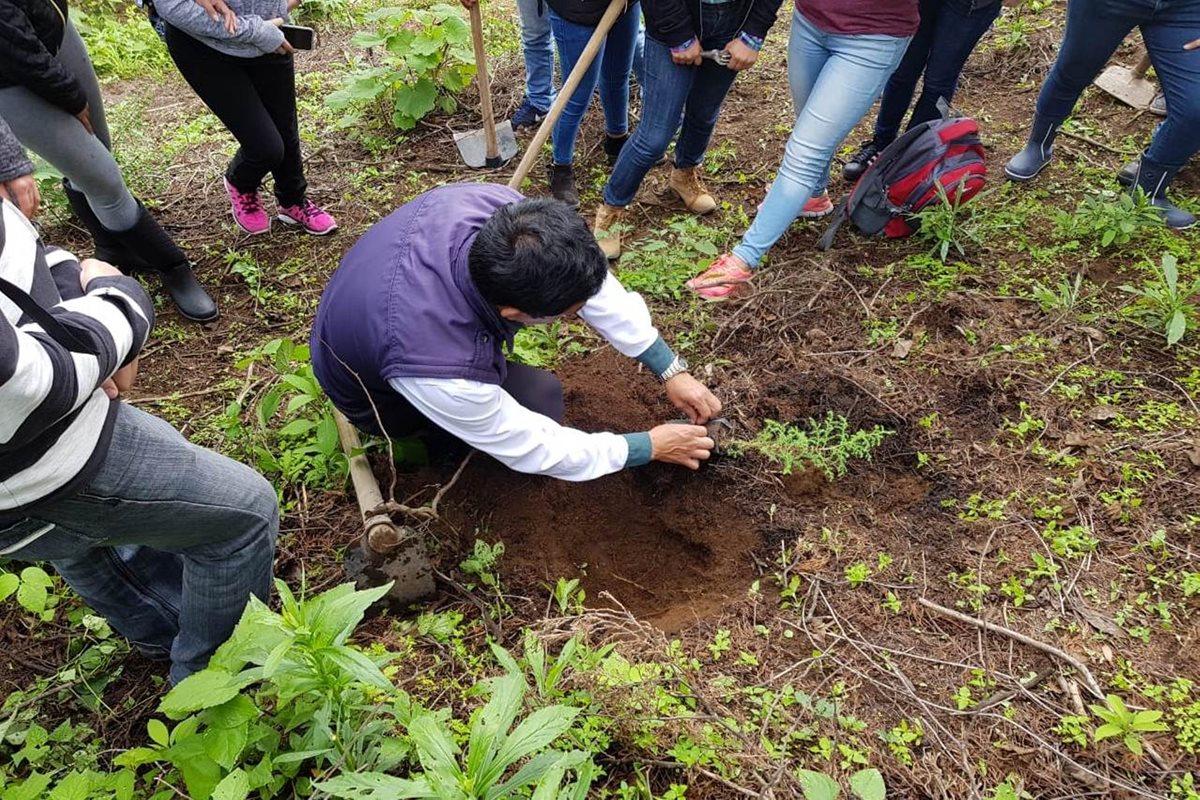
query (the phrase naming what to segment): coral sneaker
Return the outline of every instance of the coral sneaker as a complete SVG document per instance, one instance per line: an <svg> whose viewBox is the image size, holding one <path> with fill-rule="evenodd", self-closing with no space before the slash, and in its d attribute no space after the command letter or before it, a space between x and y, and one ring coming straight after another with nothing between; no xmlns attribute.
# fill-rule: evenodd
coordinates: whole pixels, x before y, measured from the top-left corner
<svg viewBox="0 0 1200 800"><path fill-rule="evenodd" d="M242 192L233 187L225 178L224 185L231 202L233 219L243 230L252 235L257 235L269 232L271 225L271 220L264 208L258 192Z"/></svg>
<svg viewBox="0 0 1200 800"><path fill-rule="evenodd" d="M315 235L327 235L336 230L338 226L334 217L311 201L306 199L302 204L289 206L281 206L278 215L278 219L286 224L302 226L306 232Z"/></svg>
<svg viewBox="0 0 1200 800"><path fill-rule="evenodd" d="M800 218L821 218L829 215L834 211L834 207L829 197L827 191L818 196L811 197L805 204L799 214Z"/></svg>
<svg viewBox="0 0 1200 800"><path fill-rule="evenodd" d="M687 282L686 286L705 300L713 302L727 300L748 289L752 273L742 260L730 253L722 255L707 268L704 272Z"/></svg>

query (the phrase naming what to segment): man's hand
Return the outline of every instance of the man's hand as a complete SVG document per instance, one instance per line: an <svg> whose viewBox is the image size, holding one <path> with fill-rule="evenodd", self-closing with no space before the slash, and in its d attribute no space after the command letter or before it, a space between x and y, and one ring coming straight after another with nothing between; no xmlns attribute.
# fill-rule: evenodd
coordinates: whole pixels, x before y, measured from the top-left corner
<svg viewBox="0 0 1200 800"><path fill-rule="evenodd" d="M205 12L212 21L223 21L226 32L232 35L236 33L237 19L236 15L223 0L194 0Z"/></svg>
<svg viewBox="0 0 1200 800"><path fill-rule="evenodd" d="M7 199L18 207L26 218L32 220L37 214L40 203L40 194L36 180L30 175L15 178L0 185L0 195Z"/></svg>
<svg viewBox="0 0 1200 800"><path fill-rule="evenodd" d="M652 460L684 466L694 470L698 470L701 461L708 459L715 444L704 426L670 423L655 427L649 433L652 446L651 456Z"/></svg>
<svg viewBox="0 0 1200 800"><path fill-rule="evenodd" d="M684 372L669 379L665 385L667 397L674 406L686 415L693 424L702 425L720 413L722 405L719 399L706 387L688 373Z"/></svg>
<svg viewBox="0 0 1200 800"><path fill-rule="evenodd" d="M698 66L702 63L701 48L698 38L693 38L692 44L687 49L679 51L671 50L671 57L674 63L678 65L689 65Z"/></svg>
<svg viewBox="0 0 1200 800"><path fill-rule="evenodd" d="M90 112L90 106L86 105L76 116L85 129L91 136L95 134L91 119Z"/></svg>
<svg viewBox="0 0 1200 800"><path fill-rule="evenodd" d="M724 50L731 55L726 67L732 70L738 71L746 69L754 65L759 53L752 48L739 38L734 38L725 45Z"/></svg>
<svg viewBox="0 0 1200 800"><path fill-rule="evenodd" d="M80 264L81 271L80 278L81 287L86 293L89 284L94 278L113 276L120 276L123 274L120 270L108 263L95 259L84 259Z"/></svg>

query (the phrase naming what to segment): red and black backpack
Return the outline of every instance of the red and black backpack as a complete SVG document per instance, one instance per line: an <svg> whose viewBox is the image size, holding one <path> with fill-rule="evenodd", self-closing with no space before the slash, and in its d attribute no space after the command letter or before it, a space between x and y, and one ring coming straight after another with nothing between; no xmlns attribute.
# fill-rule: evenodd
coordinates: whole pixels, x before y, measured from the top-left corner
<svg viewBox="0 0 1200 800"><path fill-rule="evenodd" d="M916 125L883 149L854 186L818 243L819 250L829 250L840 226L849 219L864 234L893 238L909 236L917 230L919 223L913 215L940 198L939 185L950 202L962 203L975 196L984 186L987 172L986 158L976 121L968 116L933 120Z"/></svg>

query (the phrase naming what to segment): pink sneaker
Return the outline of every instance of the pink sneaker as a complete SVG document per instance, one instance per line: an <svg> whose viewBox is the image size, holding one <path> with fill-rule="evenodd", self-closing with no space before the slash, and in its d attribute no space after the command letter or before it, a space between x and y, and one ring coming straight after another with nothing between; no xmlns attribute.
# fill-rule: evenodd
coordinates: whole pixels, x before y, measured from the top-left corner
<svg viewBox="0 0 1200 800"><path fill-rule="evenodd" d="M753 274L739 258L730 253L722 255L707 268L704 272L688 281L686 286L697 293L704 300L714 302L727 300L747 291Z"/></svg>
<svg viewBox="0 0 1200 800"><path fill-rule="evenodd" d="M826 191L820 195L812 197L807 201L800 212L799 217L804 218L821 218L829 215L834 211L834 207Z"/></svg>
<svg viewBox="0 0 1200 800"><path fill-rule="evenodd" d="M271 220L263 206L258 192L242 192L233 187L225 178L224 185L232 205L232 214L235 221L243 230L252 235L257 235L269 232L271 225Z"/></svg>
<svg viewBox="0 0 1200 800"><path fill-rule="evenodd" d="M278 220L290 225L301 225L307 233L320 236L330 234L338 228L337 223L334 217L311 201L306 199L302 204L298 205L280 207L278 214Z"/></svg>

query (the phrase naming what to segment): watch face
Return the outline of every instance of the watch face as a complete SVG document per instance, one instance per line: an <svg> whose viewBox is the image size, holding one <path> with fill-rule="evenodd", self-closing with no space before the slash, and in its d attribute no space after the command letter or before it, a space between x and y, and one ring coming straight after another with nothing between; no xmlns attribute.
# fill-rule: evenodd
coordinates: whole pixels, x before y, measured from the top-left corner
<svg viewBox="0 0 1200 800"><path fill-rule="evenodd" d="M684 357L680 356L677 359L680 372L689 370L689 365L687 361Z"/></svg>

